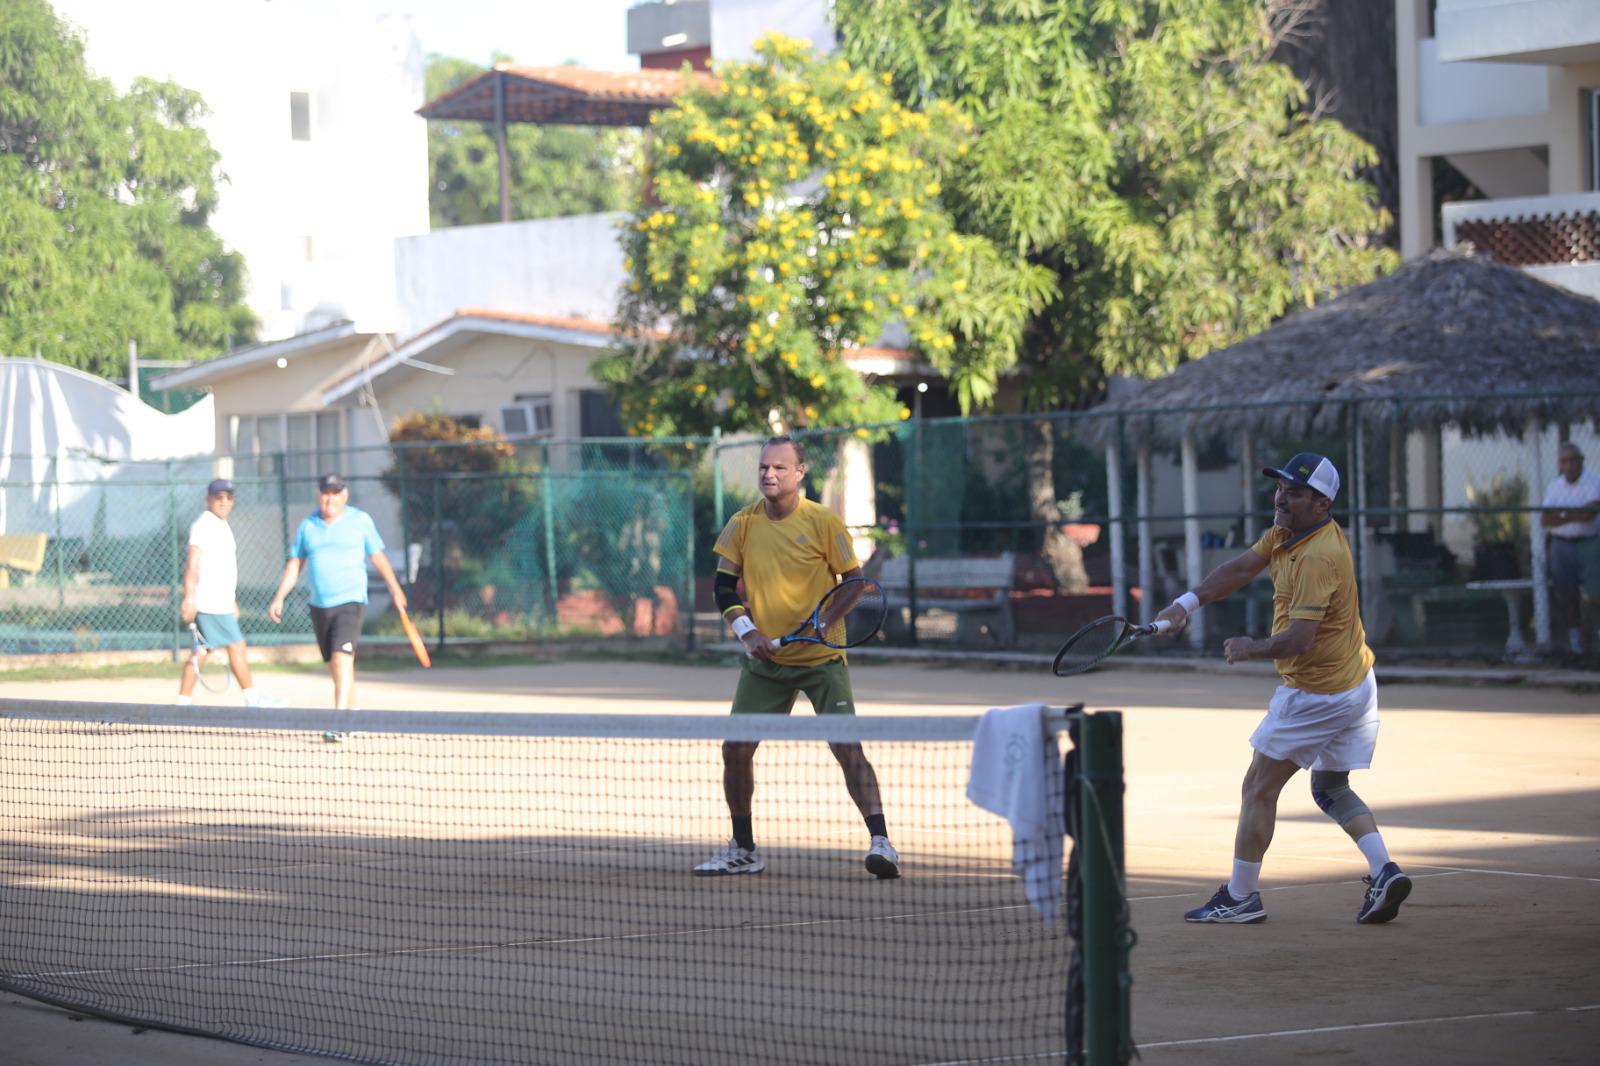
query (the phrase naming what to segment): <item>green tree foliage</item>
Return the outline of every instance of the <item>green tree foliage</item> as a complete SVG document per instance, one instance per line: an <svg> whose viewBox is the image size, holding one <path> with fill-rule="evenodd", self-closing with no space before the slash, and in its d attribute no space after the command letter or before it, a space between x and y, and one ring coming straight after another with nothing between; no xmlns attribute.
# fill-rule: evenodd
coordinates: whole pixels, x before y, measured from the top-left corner
<svg viewBox="0 0 1600 1066"><path fill-rule="evenodd" d="M655 115L649 194L623 232L629 283L617 319L626 349L595 368L619 401L630 433L659 436L888 421L908 416L888 386L867 384L842 358L847 349L872 343L891 319L901 320L919 348L946 357L960 346L1013 358L1023 321L1042 305L1050 279L982 235L960 235L940 200L942 176L966 150L971 129L952 109L934 101L909 109L887 95L884 82L837 59L823 59L799 42L774 35L757 42L759 61L719 66L719 88L686 90L674 107Z"/></svg>
<svg viewBox="0 0 1600 1066"><path fill-rule="evenodd" d="M507 130L512 218L531 219L618 210L627 203L635 180L635 159L640 138L637 130L623 129L513 124ZM483 123L431 121L427 132L430 167L430 212L433 228L499 222L499 163L492 129ZM483 68L466 60L431 54L425 70L425 91L430 101L485 72Z"/></svg>
<svg viewBox="0 0 1600 1066"><path fill-rule="evenodd" d="M1253 0L837 0L834 10L846 59L887 76L892 94L907 107L938 99L959 109L978 132L946 183L942 196L960 231L1015 250L1052 277L1051 297L1029 322L1016 354L964 347L927 353L933 363L958 382L980 379L986 387L958 390L964 408L1006 373L1020 382L1024 407L1045 411L1089 402L1112 373L1156 376L1259 331L1287 312L1369 280L1395 261L1377 238L1388 221L1362 171L1377 162L1373 149L1336 122L1306 112L1306 92L1289 68L1274 61L1276 4ZM1043 551L1064 589L1086 588L1080 549L1062 532L1049 426L1027 438L1028 495L1034 517L1047 523Z"/></svg>
<svg viewBox="0 0 1600 1066"><path fill-rule="evenodd" d="M458 535L460 544L483 554L500 545L527 507L530 493L517 461L515 449L491 428L468 426L447 415L415 413L395 419L388 436L397 453L394 462L381 476L385 488L401 503L407 530L413 539L422 540L437 518Z"/></svg>
<svg viewBox="0 0 1600 1066"><path fill-rule="evenodd" d="M242 300L244 267L239 255L227 252L207 222L218 201L218 156L196 123L205 113L200 96L175 84L138 78L125 96L86 70L82 46L43 0L13 0L0 6L0 354L44 356L94 373L112 375L125 371L127 342L136 340L143 352L161 358L198 358L216 353L232 339L253 337L255 322Z"/></svg>
<svg viewBox="0 0 1600 1066"><path fill-rule="evenodd" d="M1371 237L1387 224L1372 188L1357 176L1376 161L1371 148L1334 121L1305 112L1306 92L1288 67L1274 61L1273 5L1256 0L836 0L835 15L848 61L888 75L895 97L909 107L934 99L951 103L969 117L978 133L943 194L961 229L1016 249L1056 278L1053 296L1029 324L1018 367L1030 408L1049 409L1093 398L1107 373L1157 375L1259 331L1287 312L1371 279L1395 262ZM931 356L954 373L999 374L1011 367L960 348Z"/></svg>

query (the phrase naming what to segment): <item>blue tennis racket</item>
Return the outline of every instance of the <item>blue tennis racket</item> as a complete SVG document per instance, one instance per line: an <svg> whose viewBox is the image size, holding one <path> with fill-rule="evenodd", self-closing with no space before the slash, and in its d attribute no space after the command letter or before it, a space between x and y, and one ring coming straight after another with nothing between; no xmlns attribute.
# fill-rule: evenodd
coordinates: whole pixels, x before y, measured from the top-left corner
<svg viewBox="0 0 1600 1066"><path fill-rule="evenodd" d="M871 578L857 577L843 580L822 597L808 620L787 636L770 641L774 648L795 643L813 643L836 649L855 647L873 639L880 630L887 615L887 599L883 588Z"/></svg>

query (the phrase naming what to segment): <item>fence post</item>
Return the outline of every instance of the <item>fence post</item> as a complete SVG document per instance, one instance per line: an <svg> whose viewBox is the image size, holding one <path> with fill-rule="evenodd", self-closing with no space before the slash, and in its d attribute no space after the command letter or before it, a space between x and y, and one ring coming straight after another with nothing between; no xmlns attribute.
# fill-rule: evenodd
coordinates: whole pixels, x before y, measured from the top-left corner
<svg viewBox="0 0 1600 1066"><path fill-rule="evenodd" d="M180 559L177 528L175 488L172 478L172 460L165 460L165 479L167 487L167 532L170 546L171 578L169 585L169 606L171 610L172 637L171 650L173 661L177 661L181 653L181 620L178 614L178 605L181 598L181 585L183 568Z"/></svg>
<svg viewBox="0 0 1600 1066"><path fill-rule="evenodd" d="M907 593L909 617L908 632L909 643L914 646L919 643L917 628L918 604L916 573L916 566L918 554L918 539L916 525L917 514L915 504L916 488L921 478L921 426L919 417L911 422L911 446L908 458L904 507L906 523L907 571Z"/></svg>
<svg viewBox="0 0 1600 1066"><path fill-rule="evenodd" d="M444 557L440 489L441 476L436 472L432 480L433 544L433 553L435 565L435 592L437 623L437 636L436 651L442 651L445 645L445 618Z"/></svg>
<svg viewBox="0 0 1600 1066"><path fill-rule="evenodd" d="M687 650L692 652L695 647L696 602L695 597L696 583L695 566L696 562L695 555L696 533L694 519L694 496L692 471L685 470L684 474L686 533L686 569L683 589L687 623Z"/></svg>
<svg viewBox="0 0 1600 1066"><path fill-rule="evenodd" d="M282 540L284 557L288 557L290 546L286 465L286 455L280 451L277 455L277 465L280 512L281 540Z"/></svg>
<svg viewBox="0 0 1600 1066"><path fill-rule="evenodd" d="M542 446L541 489L545 563L545 595L548 624L552 632L558 627L558 603L553 496L553 480L550 469L550 459L548 443Z"/></svg>
<svg viewBox="0 0 1600 1066"><path fill-rule="evenodd" d="M714 427L711 436L710 453L712 461L712 478L715 533L719 536L725 524L723 493L723 474L720 455L722 433L720 427Z"/></svg>
<svg viewBox="0 0 1600 1066"><path fill-rule="evenodd" d="M404 582L409 599L412 587L411 574L411 559L408 514L408 482L409 478L406 460L407 449L398 446L395 451L399 488L398 492L404 576ZM348 468L348 463L344 464Z"/></svg>
<svg viewBox="0 0 1600 1066"><path fill-rule="evenodd" d="M1080 731L1081 770L1073 805L1078 831L1074 837L1082 858L1082 872L1085 1050L1087 1063L1098 1065L1129 1062L1130 1032L1128 956L1133 938L1127 927L1124 868L1122 714L1114 710L1082 715Z"/></svg>
<svg viewBox="0 0 1600 1066"><path fill-rule="evenodd" d="M1140 623L1147 624L1152 620L1157 609L1156 600L1158 593L1155 588L1153 539L1150 524L1150 515L1152 503L1152 456L1147 426L1139 440L1136 455L1136 498L1138 553L1141 594L1140 607Z"/></svg>
<svg viewBox="0 0 1600 1066"><path fill-rule="evenodd" d="M1254 507L1254 499L1258 486L1263 483L1256 458L1253 434L1247 429L1241 434L1242 500L1242 518L1243 546L1247 548L1253 546L1257 538L1257 522ZM1257 597L1246 594L1246 632L1252 634L1259 632L1259 603Z"/></svg>
<svg viewBox="0 0 1600 1066"><path fill-rule="evenodd" d="M51 476L54 506L54 541L56 549L56 571L58 590L58 610L64 610L64 597L65 575L64 564L61 486L59 475L59 457L51 457Z"/></svg>

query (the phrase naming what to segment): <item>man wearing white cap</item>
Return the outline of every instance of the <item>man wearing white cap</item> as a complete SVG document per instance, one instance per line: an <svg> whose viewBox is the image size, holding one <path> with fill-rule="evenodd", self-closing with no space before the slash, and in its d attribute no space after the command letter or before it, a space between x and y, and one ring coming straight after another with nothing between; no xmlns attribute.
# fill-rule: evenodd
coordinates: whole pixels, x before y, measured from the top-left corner
<svg viewBox="0 0 1600 1066"><path fill-rule="evenodd" d="M246 642L238 620L239 610L236 598L237 574L237 548L228 520L235 503L235 487L229 479L217 478L208 485L205 509L190 527L179 615L184 624L194 624L209 647L225 649L229 667L239 683L246 706L283 707L286 701L256 690L246 654ZM179 705L190 705L197 680L195 659L186 659L180 681Z"/></svg>
<svg viewBox="0 0 1600 1066"><path fill-rule="evenodd" d="M1349 771L1370 767L1379 725L1373 654L1366 643L1349 543L1329 513L1340 486L1338 471L1325 456L1301 452L1279 468L1265 468L1262 475L1276 479L1273 525L1250 550L1220 567L1156 616L1171 623L1170 635L1181 633L1190 612L1232 594L1270 567L1274 596L1272 635L1267 638L1232 637L1223 644L1228 663L1271 658L1283 678L1266 715L1249 740L1255 752L1243 783L1232 875L1206 905L1184 914L1186 922L1252 924L1267 919L1258 889L1261 866L1274 831L1278 795L1300 768L1310 769L1312 798L1350 836L1370 865L1365 895L1355 920L1366 925L1391 921L1412 889L1411 880L1391 861L1371 811L1349 787Z"/></svg>

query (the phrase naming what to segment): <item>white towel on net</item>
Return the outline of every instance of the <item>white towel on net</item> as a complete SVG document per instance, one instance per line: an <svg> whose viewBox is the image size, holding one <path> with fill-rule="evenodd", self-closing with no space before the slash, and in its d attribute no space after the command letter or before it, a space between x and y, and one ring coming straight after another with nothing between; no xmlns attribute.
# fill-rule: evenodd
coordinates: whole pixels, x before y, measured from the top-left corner
<svg viewBox="0 0 1600 1066"><path fill-rule="evenodd" d="M1055 735L1045 729L1043 703L988 710L981 718L975 735L967 796L975 804L1009 820L1013 834L1013 871L1022 878L1025 897L1047 923L1054 924L1060 909L1065 828L1064 773Z"/></svg>

